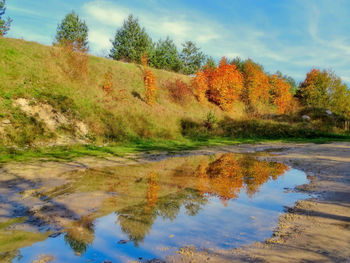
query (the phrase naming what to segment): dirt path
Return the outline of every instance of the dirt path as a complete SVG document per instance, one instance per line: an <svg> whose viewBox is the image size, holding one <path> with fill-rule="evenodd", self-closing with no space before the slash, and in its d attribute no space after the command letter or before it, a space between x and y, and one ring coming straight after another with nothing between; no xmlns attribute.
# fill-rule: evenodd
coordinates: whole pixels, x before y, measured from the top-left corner
<svg viewBox="0 0 350 263"><path fill-rule="evenodd" d="M284 148L277 155L263 158L285 163L295 168L305 171L312 180L312 184L301 186L298 190L307 192L316 197L309 200L298 202L295 207L289 208L287 213L280 218L278 227L275 232L273 237L264 242L255 244L234 250L197 252L192 249L185 249L181 250L178 257L173 258L169 261L178 262L350 262L350 143L334 143L330 144L299 144L295 145L287 144L280 144L272 146ZM231 149L235 151L248 151L271 147L271 145L261 145L257 146L247 145ZM227 151L232 147L225 147Z"/></svg>

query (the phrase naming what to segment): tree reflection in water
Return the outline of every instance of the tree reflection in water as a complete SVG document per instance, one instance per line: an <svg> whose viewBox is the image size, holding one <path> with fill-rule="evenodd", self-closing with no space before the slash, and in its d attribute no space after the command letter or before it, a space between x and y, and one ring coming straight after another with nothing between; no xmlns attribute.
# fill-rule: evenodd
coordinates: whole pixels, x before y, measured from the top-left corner
<svg viewBox="0 0 350 263"><path fill-rule="evenodd" d="M214 196L219 198L226 207L229 200L238 198L240 191L244 188L248 196L251 197L257 192L264 183L271 179L275 180L289 168L283 164L260 161L252 157L233 154L225 154L211 162L207 160L202 161L192 172L192 178L195 182L192 186L190 183L191 178L182 181L183 185L179 188L183 190L165 196L159 197L159 193L162 187L159 181L157 173L153 170L148 176L146 202L117 211L118 221L123 232L127 234L130 240L134 241L136 247L149 233L155 220L160 216L164 219L174 220L180 212L181 207L185 208L186 213L190 216L196 215L201 207L208 203L208 198ZM173 176L178 177L182 176L179 170L175 170ZM188 169L184 169L188 173Z"/></svg>

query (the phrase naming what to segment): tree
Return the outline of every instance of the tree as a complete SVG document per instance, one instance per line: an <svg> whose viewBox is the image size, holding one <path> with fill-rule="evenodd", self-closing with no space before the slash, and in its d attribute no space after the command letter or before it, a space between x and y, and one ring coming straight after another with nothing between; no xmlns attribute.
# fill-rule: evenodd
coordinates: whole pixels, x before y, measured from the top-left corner
<svg viewBox="0 0 350 263"><path fill-rule="evenodd" d="M237 56L237 58L236 56L233 60L232 58L228 63L232 65L235 65L240 72L243 72L245 61L241 59L241 58Z"/></svg>
<svg viewBox="0 0 350 263"><path fill-rule="evenodd" d="M270 90L272 97L272 102L277 106L277 110L279 114L283 114L286 113L291 106L292 100L293 99L292 94L289 89L291 89L290 84L281 77L277 75L274 75L270 77L270 82L271 90Z"/></svg>
<svg viewBox="0 0 350 263"><path fill-rule="evenodd" d="M252 61L253 60L248 59L244 64L243 68L244 76L244 90L242 94L243 100L247 105L254 106L259 102L267 104L269 100L269 78L262 70L260 66Z"/></svg>
<svg viewBox="0 0 350 263"><path fill-rule="evenodd" d="M191 41L186 41L186 42L182 44L183 48L180 57L182 61L183 65L183 73L186 74L193 74L197 72L201 67L205 60L205 56L200 50L200 48L197 48L195 44Z"/></svg>
<svg viewBox="0 0 350 263"><path fill-rule="evenodd" d="M109 56L116 60L124 60L128 62L132 62L141 63L141 59L144 53L149 55L152 54L153 45L151 39L146 32L144 28L141 28L137 18L134 18L133 15L129 15L127 19L124 22L121 28L117 30L114 40L112 42L113 47L111 48Z"/></svg>
<svg viewBox="0 0 350 263"><path fill-rule="evenodd" d="M6 6L5 8L6 2L6 0L0 0L0 36L2 36L6 35L10 28L11 22L14 21L10 18L9 17L5 20L3 17L6 11Z"/></svg>
<svg viewBox="0 0 350 263"><path fill-rule="evenodd" d="M243 87L243 77L237 69L235 65L227 64L226 58L222 58L220 62L219 67L215 69L212 73L210 77L209 92L209 99L213 102L220 106L224 110L229 110L233 103L238 100L241 94Z"/></svg>
<svg viewBox="0 0 350 263"><path fill-rule="evenodd" d="M204 69L204 71L208 69L214 69L216 68L216 64L215 60L211 57L207 57L206 59L206 63L205 64L202 68L203 71Z"/></svg>
<svg viewBox="0 0 350 263"><path fill-rule="evenodd" d="M149 62L151 66L162 69L175 71L176 72L180 71L182 67L182 63L179 56L179 53L175 44L168 36L165 40L159 40L155 47L155 48L150 58Z"/></svg>
<svg viewBox="0 0 350 263"><path fill-rule="evenodd" d="M305 106L319 108L329 109L335 113L347 115L349 118L350 114L350 93L347 85L342 82L341 78L337 76L334 72L330 70L326 70L312 69L307 75L304 81L300 84L297 96Z"/></svg>
<svg viewBox="0 0 350 263"><path fill-rule="evenodd" d="M298 88L295 80L291 77L287 75L283 75L282 72L278 71L274 74L278 77L283 79L290 84L291 88L290 92L294 95L296 94Z"/></svg>
<svg viewBox="0 0 350 263"><path fill-rule="evenodd" d="M67 14L60 24L58 26L56 36L56 44L61 45L71 45L75 50L84 51L88 51L88 28L85 22L81 20L77 14L73 10L71 13Z"/></svg>
<svg viewBox="0 0 350 263"><path fill-rule="evenodd" d="M193 79L192 82L192 86L194 90L195 94L196 97L199 102L204 102L206 97L206 93L209 87L208 86L208 79L204 71L198 71L196 75Z"/></svg>

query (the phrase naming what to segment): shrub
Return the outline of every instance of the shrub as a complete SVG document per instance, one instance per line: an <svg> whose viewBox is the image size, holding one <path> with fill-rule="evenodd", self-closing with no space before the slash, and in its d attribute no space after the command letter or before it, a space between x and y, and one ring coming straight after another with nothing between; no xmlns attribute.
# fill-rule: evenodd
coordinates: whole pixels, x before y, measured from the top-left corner
<svg viewBox="0 0 350 263"><path fill-rule="evenodd" d="M85 51L79 51L75 49L73 43L67 42L65 44L61 45L54 49L51 53L56 62L63 72L72 80L77 79L85 79L88 74L88 63L89 57Z"/></svg>
<svg viewBox="0 0 350 263"><path fill-rule="evenodd" d="M185 103L188 99L188 98L192 96L193 94L191 89L186 83L179 79L174 80L176 81L168 81L166 85L169 92L171 98L174 102L179 103Z"/></svg>
<svg viewBox="0 0 350 263"><path fill-rule="evenodd" d="M145 99L147 104L152 105L155 103L157 87L156 86L156 80L154 75L151 70L145 69L144 72L144 77L145 95Z"/></svg>
<svg viewBox="0 0 350 263"><path fill-rule="evenodd" d="M207 114L206 118L204 122L204 128L205 126L208 130L212 130L217 121L217 119L215 115L212 111L209 111Z"/></svg>
<svg viewBox="0 0 350 263"><path fill-rule="evenodd" d="M109 69L104 76L104 82L102 86L103 90L109 95L111 93L113 86L113 74L111 70L112 69Z"/></svg>
<svg viewBox="0 0 350 263"><path fill-rule="evenodd" d="M148 66L148 60L147 55L148 54L144 53L141 59L141 61L143 65L144 83L145 91L145 100L148 105L152 105L155 103L157 87L156 86L156 80L155 76L152 71L148 69L147 64Z"/></svg>

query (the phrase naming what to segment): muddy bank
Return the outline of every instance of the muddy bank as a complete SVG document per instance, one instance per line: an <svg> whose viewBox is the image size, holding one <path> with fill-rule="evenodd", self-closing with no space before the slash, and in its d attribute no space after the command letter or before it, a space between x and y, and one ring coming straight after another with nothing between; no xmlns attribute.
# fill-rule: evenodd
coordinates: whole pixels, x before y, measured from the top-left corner
<svg viewBox="0 0 350 263"><path fill-rule="evenodd" d="M299 144L295 145L285 144L273 145L273 147L279 147L284 149L271 156L266 156L261 158L281 162L306 172L311 180L310 184L301 186L296 190L308 192L316 197L307 200L298 202L294 207L286 208L286 214L282 215L273 236L265 241L234 250L210 250L197 252L194 248L185 248L179 251L179 255L168 260L172 262L349 262L350 258L350 143L333 143L331 144ZM271 144L255 146L242 146L231 149L235 151L240 150L246 151L271 148ZM227 150L232 148L227 146Z"/></svg>

